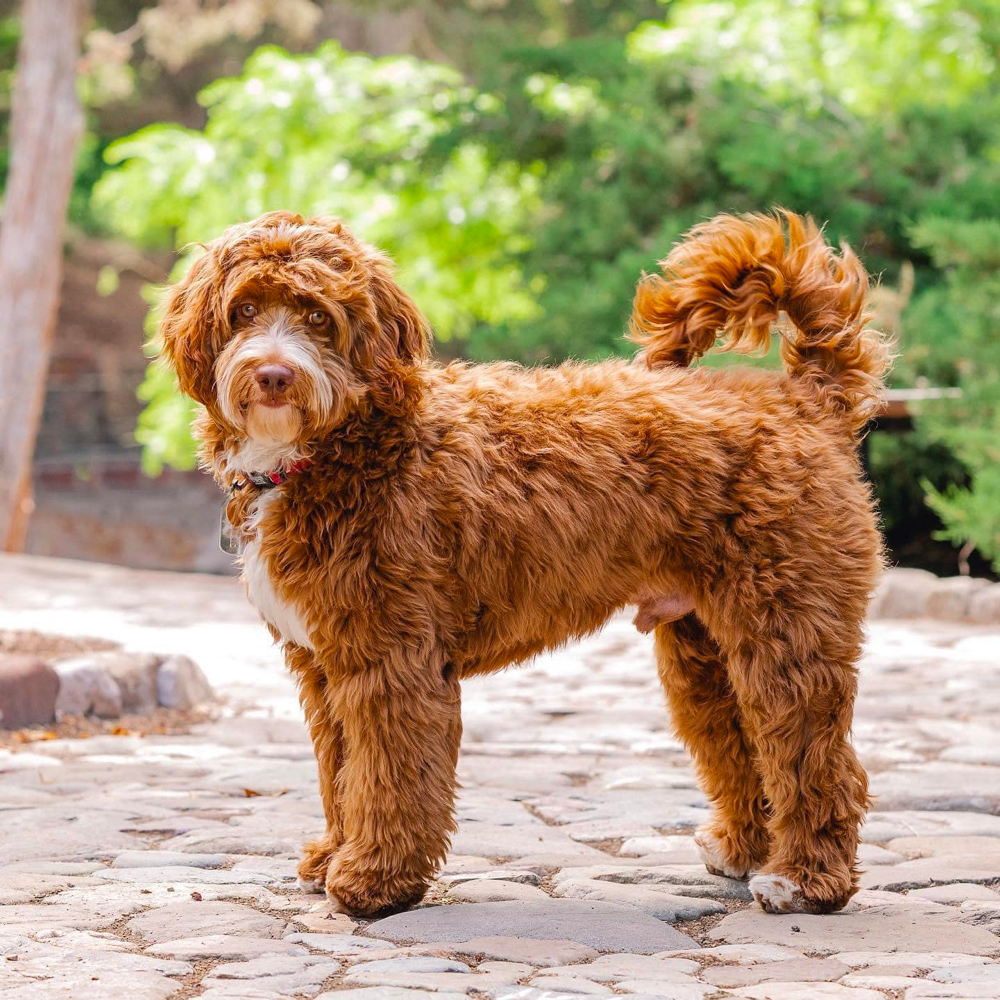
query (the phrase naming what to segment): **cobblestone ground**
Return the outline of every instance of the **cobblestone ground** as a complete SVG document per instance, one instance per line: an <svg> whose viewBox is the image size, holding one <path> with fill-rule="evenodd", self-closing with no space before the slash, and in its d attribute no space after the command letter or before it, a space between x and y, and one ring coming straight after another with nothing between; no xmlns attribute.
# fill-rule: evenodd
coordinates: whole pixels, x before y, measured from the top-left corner
<svg viewBox="0 0 1000 1000"><path fill-rule="evenodd" d="M448 864L423 908L377 921L354 921L294 887L298 844L322 826L311 751L278 656L232 580L145 573L11 557L0 561L0 625L116 638L132 648L192 654L228 701L222 718L183 736L112 736L33 743L19 751L0 751L0 996L15 998L322 998L408 1000L418 997L571 998L625 994L671 1000L736 997L752 1000L1000 998L1000 628L876 620L863 666L856 739L879 801L863 832L864 887L845 912L827 917L766 915L750 903L744 883L708 875L698 863L690 833L707 815L686 756L671 733L654 672L650 642L619 617L602 634L515 672L466 684L458 832Z"/></svg>

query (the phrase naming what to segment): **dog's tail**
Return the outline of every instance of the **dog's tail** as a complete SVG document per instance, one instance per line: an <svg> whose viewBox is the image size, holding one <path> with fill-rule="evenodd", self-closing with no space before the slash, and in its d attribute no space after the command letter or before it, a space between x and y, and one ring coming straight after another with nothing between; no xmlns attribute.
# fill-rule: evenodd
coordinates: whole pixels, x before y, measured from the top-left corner
<svg viewBox="0 0 1000 1000"><path fill-rule="evenodd" d="M813 384L828 406L841 413L855 436L876 412L884 379L893 357L889 340L868 326L867 295L870 281L862 264L846 244L838 255L826 242L812 219L781 210L771 215L721 215L692 229L661 264L663 275L645 275L638 285L628 336L644 348L637 359L652 368L669 365L686 366L716 345L746 353L768 351L772 326L784 310L795 329L783 335L780 354L791 375Z"/></svg>

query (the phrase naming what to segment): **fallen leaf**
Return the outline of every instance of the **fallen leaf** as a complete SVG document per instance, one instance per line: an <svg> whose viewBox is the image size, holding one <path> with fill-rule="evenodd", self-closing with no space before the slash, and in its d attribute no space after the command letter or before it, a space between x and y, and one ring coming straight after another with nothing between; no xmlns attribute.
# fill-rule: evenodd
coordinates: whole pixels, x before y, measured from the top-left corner
<svg viewBox="0 0 1000 1000"><path fill-rule="evenodd" d="M196 901L202 901L203 898L201 893L194 890L191 894L191 898Z"/></svg>
<svg viewBox="0 0 1000 1000"><path fill-rule="evenodd" d="M262 793L248 788L244 789L245 797L260 797Z"/></svg>

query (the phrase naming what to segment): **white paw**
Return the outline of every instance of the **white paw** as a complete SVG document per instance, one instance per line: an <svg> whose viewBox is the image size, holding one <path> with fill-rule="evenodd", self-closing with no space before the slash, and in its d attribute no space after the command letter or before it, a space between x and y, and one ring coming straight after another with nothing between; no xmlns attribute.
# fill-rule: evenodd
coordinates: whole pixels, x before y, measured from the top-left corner
<svg viewBox="0 0 1000 1000"><path fill-rule="evenodd" d="M805 912L801 904L801 892L796 883L784 876L772 874L758 874L749 880L749 888L758 904L768 913L782 913Z"/></svg>
<svg viewBox="0 0 1000 1000"><path fill-rule="evenodd" d="M298 887L306 892L313 893L321 893L325 892L325 883L323 879L307 880L300 877L297 880Z"/></svg>
<svg viewBox="0 0 1000 1000"><path fill-rule="evenodd" d="M701 859L710 873L736 879L745 879L749 873L746 869L736 867L729 862L722 853L718 838L708 830L700 829L693 835Z"/></svg>

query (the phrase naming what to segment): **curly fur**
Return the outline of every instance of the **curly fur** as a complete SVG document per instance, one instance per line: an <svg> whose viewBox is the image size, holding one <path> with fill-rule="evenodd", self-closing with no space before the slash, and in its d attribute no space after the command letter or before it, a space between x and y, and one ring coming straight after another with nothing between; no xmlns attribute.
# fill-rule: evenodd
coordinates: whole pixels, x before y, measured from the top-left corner
<svg viewBox="0 0 1000 1000"><path fill-rule="evenodd" d="M327 830L306 848L299 874L355 913L370 914L418 902L445 856L454 823L455 766L461 733L460 679L497 670L599 628L618 608L638 602L640 627L653 630L660 674L674 718L716 812L699 842L716 870L773 875L797 908L823 913L843 906L858 886L854 855L867 797L866 778L848 741L865 610L881 564L881 542L853 444L877 393L889 356L883 340L864 325L864 271L849 251L833 255L810 221L791 216L722 217L699 228L666 259L667 275L640 283L631 331L644 348L640 363L613 361L533 370L510 364L440 366L429 359L428 326L412 301L394 284L387 260L333 220L274 212L222 234L169 296L161 329L164 351L184 390L204 405L196 425L204 463L225 488L244 473L313 462L267 496L248 486L233 495L227 512L253 553L252 586L296 678L316 751ZM782 308L799 330L783 346L788 372L685 367L721 336L733 346L762 346ZM297 373L282 419L257 419L266 403L244 366L277 359ZM280 621L294 622L295 637L279 633Z"/></svg>

